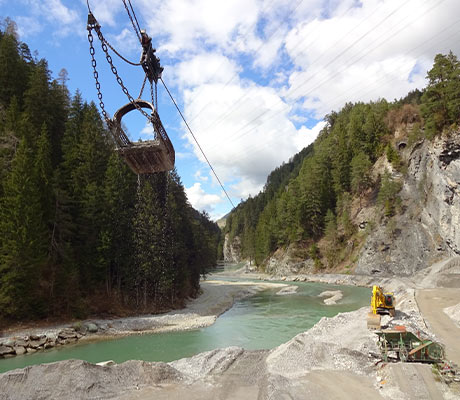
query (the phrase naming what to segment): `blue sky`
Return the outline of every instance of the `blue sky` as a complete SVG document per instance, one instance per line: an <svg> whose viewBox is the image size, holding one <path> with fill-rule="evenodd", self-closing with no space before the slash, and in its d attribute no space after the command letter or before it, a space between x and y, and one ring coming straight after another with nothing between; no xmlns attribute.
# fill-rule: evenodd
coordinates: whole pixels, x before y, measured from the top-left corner
<svg viewBox="0 0 460 400"><path fill-rule="evenodd" d="M323 116L333 110L338 110L348 101L369 101L384 97L389 100L404 96L409 90L425 87L425 76L436 53L459 52L460 4L457 0L341 0L131 0L141 28L147 29L165 69L163 78L182 110L200 144L235 204L261 190L269 173L315 139L323 124ZM0 0L0 18L10 17L16 22L20 39L47 61L54 78L63 67L68 71L68 86L72 94L78 89L87 101L97 101L89 54L86 26L87 10L86 0ZM201 210L205 210L215 219L227 213L232 208L180 118L161 84L158 88L159 114L176 150L176 165L191 204ZM106 39L126 58L138 63L141 50L122 0L91 0L90 5ZM108 67L98 42L95 37L96 55L106 109L111 114L128 102ZM141 67L129 66L113 54L114 62L122 79L134 97L138 95L144 76ZM124 120L133 140L149 138L150 130L142 116L132 114ZM148 99L148 89L143 97Z"/></svg>

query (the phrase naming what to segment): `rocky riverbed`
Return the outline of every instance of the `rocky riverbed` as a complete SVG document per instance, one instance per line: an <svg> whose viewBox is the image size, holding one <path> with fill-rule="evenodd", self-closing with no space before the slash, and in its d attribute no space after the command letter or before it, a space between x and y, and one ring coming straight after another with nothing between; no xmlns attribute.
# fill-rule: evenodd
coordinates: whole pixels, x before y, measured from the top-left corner
<svg viewBox="0 0 460 400"><path fill-rule="evenodd" d="M20 330L5 333L0 339L0 358L6 358L44 350L54 347L58 347L83 341L96 341L136 334L181 331L202 328L212 325L218 316L229 309L235 301L269 288L279 288L288 292L295 291L296 287L286 284L267 282L252 283L248 282L226 282L209 280L201 283L202 293L198 298L190 301L185 309L172 311L161 315L143 315L134 317L110 319L95 319L78 322L72 324Z"/></svg>
<svg viewBox="0 0 460 400"><path fill-rule="evenodd" d="M35 366L0 374L0 399L65 399L71 392L74 399L205 399L308 399L312 398L331 399L350 399L363 398L412 400L425 399L459 399L460 393L455 383L449 386L436 379L429 365L410 363L384 363L379 352L376 335L365 326L368 307L351 312L339 314L332 318L323 318L312 328L296 336L286 343L271 350L249 351L236 347L214 350L169 363L130 361L118 365L102 366L74 360ZM437 286L441 275L448 282L448 275L454 273L448 261L424 273L423 288L419 287L421 279L414 281L391 278L379 281L371 277L326 276L309 278L333 283L354 282L358 284L383 284L386 290L394 291L397 301L397 311L395 317L385 316L382 321L388 327L402 325L424 337L439 340L436 321L424 318L430 314L421 312L417 302L420 294L433 283L431 301L427 303L431 311L436 312L438 294L444 291ZM218 287L215 291L204 292L204 303L212 308L224 290ZM460 329L452 322L454 340L446 346L447 355L454 354ZM196 307L197 315L210 315L200 306ZM458 305L458 300L438 310L443 314L442 309ZM455 289L451 289L451 300L455 300ZM443 334L449 330L438 330Z"/></svg>

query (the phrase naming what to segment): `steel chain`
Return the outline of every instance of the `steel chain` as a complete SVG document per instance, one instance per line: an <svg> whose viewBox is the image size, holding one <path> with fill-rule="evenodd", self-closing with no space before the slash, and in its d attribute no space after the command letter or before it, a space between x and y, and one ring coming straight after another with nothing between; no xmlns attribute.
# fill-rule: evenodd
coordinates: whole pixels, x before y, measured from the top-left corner
<svg viewBox="0 0 460 400"><path fill-rule="evenodd" d="M119 75L117 69L113 63L112 57L109 55L108 48L105 42L104 38L100 29L95 28L98 35L98 37L101 42L101 47L105 54L107 61L109 64L112 72L115 76L118 83L125 94L133 106L145 116L149 121L153 123L153 117L147 113L136 103L134 98L133 98L124 84L123 81Z"/></svg>
<svg viewBox="0 0 460 400"><path fill-rule="evenodd" d="M95 57L95 50L93 45L93 41L94 39L92 33L90 29L88 29L88 40L90 44L90 48L91 62L93 69L93 75L95 79L95 84L97 91L97 96L99 100L99 104L100 108L105 120L108 125L110 124L110 119L108 116L107 112L106 112L104 103L102 99L101 86L98 79L98 72L96 68L97 67L97 63Z"/></svg>
<svg viewBox="0 0 460 400"><path fill-rule="evenodd" d="M155 139L159 138L164 142L163 135L157 133L157 123L159 119L155 104L153 114L151 116L143 110L136 102L129 92L119 74L108 51L108 43L105 39L98 25L95 25L88 28L88 38L90 45L90 52L92 59L93 73L96 83L96 87L98 94L99 103L102 113L109 128L113 128L113 122L109 117L107 112L106 112L104 103L102 100L101 86L98 79L98 73L96 68L95 51L93 44L93 36L91 32L93 28L96 32L101 44L102 49L110 66L111 71L115 76L118 83L132 105L148 119L154 129ZM155 98L153 92L153 85L151 85L151 90L152 102L157 103L157 85L155 85ZM141 92L142 94L143 88ZM161 122L159 122L160 126Z"/></svg>
<svg viewBox="0 0 460 400"><path fill-rule="evenodd" d="M120 54L104 37L104 43L119 57L124 61L129 64L135 66L140 66L143 64L139 63L135 63L130 61Z"/></svg>

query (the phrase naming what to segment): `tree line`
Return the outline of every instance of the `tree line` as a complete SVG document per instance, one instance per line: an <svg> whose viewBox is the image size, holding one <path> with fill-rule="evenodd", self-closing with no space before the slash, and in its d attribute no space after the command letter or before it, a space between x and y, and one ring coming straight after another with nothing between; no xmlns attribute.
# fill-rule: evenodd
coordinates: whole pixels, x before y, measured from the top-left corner
<svg viewBox="0 0 460 400"><path fill-rule="evenodd" d="M372 166L379 157L385 154L396 170L404 174L404 166L400 159L394 138L394 132L397 126L411 126L407 133L409 144L423 138L431 139L442 133L457 132L460 115L460 64L456 56L451 52L446 55L438 54L427 76L428 86L422 90L415 89L404 98L390 102L383 99L368 103L348 103L338 112L333 111L325 117L326 123L315 142L270 174L263 190L258 195L239 204L228 217L224 233L232 239L239 235L242 246L242 257L262 265L276 250L293 244L305 249L303 256L312 258L319 269L325 265L320 262L321 257L327 266L335 266L339 261L339 253L356 233L357 227L351 222L350 213L353 199L360 199L371 192L376 194L383 217L390 218L401 208L397 194L402 186L387 173L375 180L370 175ZM318 243L322 239L325 243L323 254L319 254Z"/></svg>
<svg viewBox="0 0 460 400"><path fill-rule="evenodd" d="M114 151L114 143L94 103L87 104L78 92L71 96L66 86L66 73L62 70L58 79L53 79L45 60L32 55L27 45L18 40L13 21L5 20L0 33L0 318L11 320L64 316L84 317L93 312L155 311L181 305L185 298L198 295L200 277L216 263L220 229L205 214L194 210L189 203L177 172L137 176L126 166Z"/></svg>

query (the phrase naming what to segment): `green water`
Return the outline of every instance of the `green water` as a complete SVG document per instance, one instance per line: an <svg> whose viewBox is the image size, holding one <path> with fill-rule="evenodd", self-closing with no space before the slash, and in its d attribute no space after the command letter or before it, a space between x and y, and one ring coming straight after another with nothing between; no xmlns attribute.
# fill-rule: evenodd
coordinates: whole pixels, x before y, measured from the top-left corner
<svg viewBox="0 0 460 400"><path fill-rule="evenodd" d="M31 365L69 359L82 359L94 363L113 359L117 363L132 359L151 361L170 361L194 355L201 352L222 347L237 346L252 350L273 348L289 340L297 334L310 328L324 316L331 317L340 312L355 310L369 303L370 289L346 286L336 286L314 283L295 283L299 288L296 294L279 296L275 294L279 289L274 290L270 289L235 303L234 307L218 318L215 324L209 327L191 331L133 336L118 339L86 344L77 344L7 359L0 360L0 373L13 369ZM342 290L344 297L336 305L326 306L318 295L325 290L338 290Z"/></svg>

